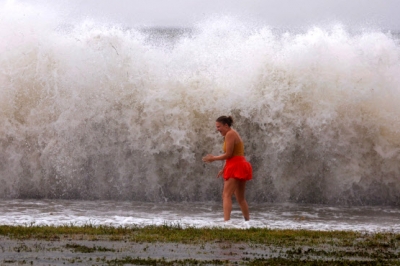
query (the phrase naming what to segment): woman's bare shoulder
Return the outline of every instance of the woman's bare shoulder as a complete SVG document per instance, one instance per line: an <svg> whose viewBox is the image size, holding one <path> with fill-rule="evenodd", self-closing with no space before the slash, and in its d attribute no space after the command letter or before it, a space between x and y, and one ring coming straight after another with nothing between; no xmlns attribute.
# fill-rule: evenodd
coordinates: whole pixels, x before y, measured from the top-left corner
<svg viewBox="0 0 400 266"><path fill-rule="evenodd" d="M241 141L241 138L238 132L237 131L232 129L233 130L230 130L227 134L227 135L230 134L230 137L236 140Z"/></svg>

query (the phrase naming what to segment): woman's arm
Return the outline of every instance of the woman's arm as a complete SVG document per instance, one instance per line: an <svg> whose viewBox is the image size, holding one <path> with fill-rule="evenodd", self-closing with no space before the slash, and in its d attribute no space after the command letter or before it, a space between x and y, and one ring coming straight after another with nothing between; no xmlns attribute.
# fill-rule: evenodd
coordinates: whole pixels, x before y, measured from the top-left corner
<svg viewBox="0 0 400 266"><path fill-rule="evenodd" d="M223 177L224 170L226 163L225 161L222 168L219 172L218 171L217 178L222 177Z"/></svg>
<svg viewBox="0 0 400 266"><path fill-rule="evenodd" d="M225 160L230 158L233 157L234 144L235 138L235 133L232 131L230 131L226 134L225 139L225 147L226 151L225 153L218 156L215 156L211 154L206 155L203 159L204 162L212 162L218 160Z"/></svg>

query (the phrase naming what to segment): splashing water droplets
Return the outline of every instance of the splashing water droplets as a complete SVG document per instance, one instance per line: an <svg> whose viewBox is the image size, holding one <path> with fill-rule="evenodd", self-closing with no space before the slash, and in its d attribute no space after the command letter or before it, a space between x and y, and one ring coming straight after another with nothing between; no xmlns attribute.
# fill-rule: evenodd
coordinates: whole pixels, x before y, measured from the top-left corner
<svg viewBox="0 0 400 266"><path fill-rule="evenodd" d="M221 164L204 165L201 159L206 153L221 153L222 138L214 131L214 119L221 115L233 115L236 127L245 141L246 155L253 165L255 179L248 185L250 201L286 201L343 204L398 204L400 144L399 130L400 54L398 36L370 30L352 35L341 25L328 29L315 27L305 32L277 32L267 27L251 25L228 17L217 18L202 22L192 29L125 29L88 20L77 24L61 22L51 16L39 17L27 9L24 18L11 12L15 6L10 5L2 11L4 27L0 28L0 36L6 41L0 44L0 118L0 162L1 198L37 198L116 199L150 201L219 201L221 185L215 176Z"/></svg>

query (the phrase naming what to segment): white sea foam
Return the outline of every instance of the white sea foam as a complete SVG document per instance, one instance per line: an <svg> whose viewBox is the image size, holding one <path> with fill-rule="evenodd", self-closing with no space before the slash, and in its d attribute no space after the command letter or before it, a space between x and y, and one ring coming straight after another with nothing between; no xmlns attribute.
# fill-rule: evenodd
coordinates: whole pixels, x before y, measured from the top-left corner
<svg viewBox="0 0 400 266"><path fill-rule="evenodd" d="M236 204L234 206L230 222L223 222L222 205L208 202L174 203L149 203L137 202L50 200L41 201L23 200L2 200L0 204L0 225L74 225L79 226L86 225L123 227L156 225L160 226L164 225L201 228L212 227L247 229L252 227L257 228L284 229L296 229L319 230L323 231L340 230L374 232L400 232L400 226L398 222L400 215L400 209L392 207L329 207L325 205L271 204L251 204L251 220L247 222L243 220L242 215Z"/></svg>
<svg viewBox="0 0 400 266"><path fill-rule="evenodd" d="M266 26L255 27L228 17L202 22L192 29L172 36L165 30L159 35L136 29L125 29L88 20L83 22L61 21L49 11L9 2L1 9L0 46L0 198L15 198L112 199L150 201L215 201L220 199L222 183L215 178L219 164L204 165L200 158L206 154L220 152L222 141L214 130L214 118L227 114L234 115L235 127L244 138L247 157L254 167L254 180L248 184L248 200L254 202L286 201L339 204L399 204L400 180L400 104L400 50L397 37L385 32L367 30L351 35L344 26L335 26L329 29L314 27L301 33L278 33Z"/></svg>

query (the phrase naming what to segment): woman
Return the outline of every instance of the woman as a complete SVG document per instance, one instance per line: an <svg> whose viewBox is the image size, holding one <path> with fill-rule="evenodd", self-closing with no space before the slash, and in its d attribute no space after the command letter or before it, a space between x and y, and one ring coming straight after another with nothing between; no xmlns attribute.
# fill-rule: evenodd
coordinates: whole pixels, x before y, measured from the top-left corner
<svg viewBox="0 0 400 266"><path fill-rule="evenodd" d="M247 181L252 179L252 168L250 163L245 160L244 153L244 147L243 142L239 134L232 128L233 120L231 116L221 116L216 121L216 128L225 139L223 147L224 154L216 156L209 154L203 158L203 162L212 162L218 160L226 160L225 164L222 170L219 171L217 177L223 176L224 180L224 186L222 198L223 198L224 221L229 221L232 208L232 195L234 194L243 214L245 221L250 220L248 206L245 197L245 186Z"/></svg>

